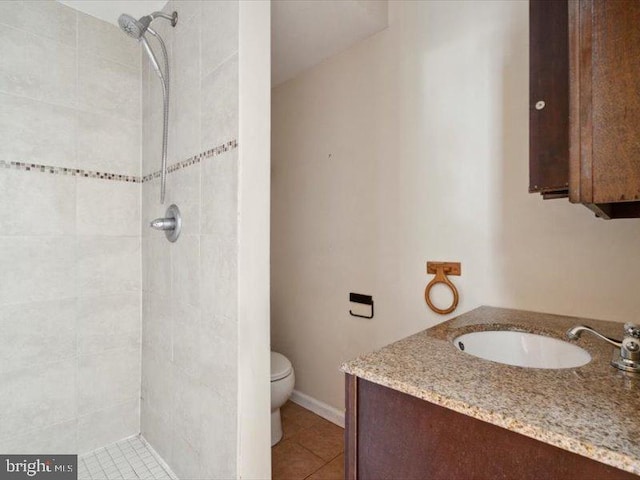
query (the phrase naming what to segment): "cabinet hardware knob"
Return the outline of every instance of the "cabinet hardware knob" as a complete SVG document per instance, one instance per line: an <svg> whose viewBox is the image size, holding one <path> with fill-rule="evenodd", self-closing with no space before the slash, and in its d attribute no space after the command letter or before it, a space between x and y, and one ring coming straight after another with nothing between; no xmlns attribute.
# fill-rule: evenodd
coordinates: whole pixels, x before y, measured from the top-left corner
<svg viewBox="0 0 640 480"><path fill-rule="evenodd" d="M544 101L540 100L541 101L536 102L535 106L536 110L540 110L544 109L545 105L546 105Z"/></svg>

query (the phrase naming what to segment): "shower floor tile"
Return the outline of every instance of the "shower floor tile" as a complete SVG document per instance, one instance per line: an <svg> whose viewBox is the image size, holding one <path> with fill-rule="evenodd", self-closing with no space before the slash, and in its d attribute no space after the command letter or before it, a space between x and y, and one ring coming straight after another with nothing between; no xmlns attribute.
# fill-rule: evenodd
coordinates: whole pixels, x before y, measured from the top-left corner
<svg viewBox="0 0 640 480"><path fill-rule="evenodd" d="M78 457L78 480L177 480L176 476L164 463L148 444L138 436L123 440Z"/></svg>

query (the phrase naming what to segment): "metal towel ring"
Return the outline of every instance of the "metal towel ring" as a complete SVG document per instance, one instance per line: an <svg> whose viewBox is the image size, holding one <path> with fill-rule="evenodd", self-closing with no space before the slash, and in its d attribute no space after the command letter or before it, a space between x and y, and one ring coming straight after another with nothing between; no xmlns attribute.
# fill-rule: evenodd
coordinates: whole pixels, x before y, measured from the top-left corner
<svg viewBox="0 0 640 480"><path fill-rule="evenodd" d="M455 265L451 263L437 262L427 262L427 272L432 274L435 273L435 277L427 284L424 295L427 305L435 312L442 315L448 314L454 311L457 307L459 300L459 294L457 289L447 276L447 273L454 275L460 275L460 264ZM440 309L433 304L430 298L431 289L438 283L442 283L449 287L453 295L453 302L447 309Z"/></svg>

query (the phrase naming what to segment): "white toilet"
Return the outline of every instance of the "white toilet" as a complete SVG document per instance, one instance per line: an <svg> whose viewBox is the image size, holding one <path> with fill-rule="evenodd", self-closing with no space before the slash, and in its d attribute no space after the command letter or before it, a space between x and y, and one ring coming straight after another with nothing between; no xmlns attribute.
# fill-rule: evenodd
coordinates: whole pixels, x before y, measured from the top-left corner
<svg viewBox="0 0 640 480"><path fill-rule="evenodd" d="M289 398L293 390L295 381L295 377L291 362L283 355L274 351L271 351L271 446L277 444L283 436L280 408Z"/></svg>

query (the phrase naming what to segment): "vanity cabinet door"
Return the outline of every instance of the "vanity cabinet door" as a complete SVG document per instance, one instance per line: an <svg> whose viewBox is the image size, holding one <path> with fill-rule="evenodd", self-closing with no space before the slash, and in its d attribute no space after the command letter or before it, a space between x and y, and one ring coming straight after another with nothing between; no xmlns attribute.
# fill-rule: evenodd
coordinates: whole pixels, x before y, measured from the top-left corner
<svg viewBox="0 0 640 480"><path fill-rule="evenodd" d="M346 441L345 476L347 480L381 480L385 479L422 480L481 479L557 480L579 479L638 480L635 475L491 424L467 416L398 391L346 374Z"/></svg>

